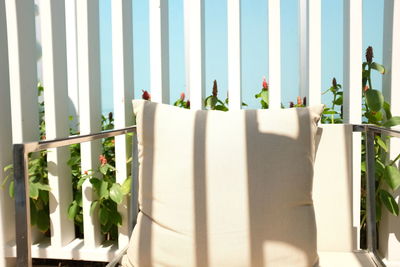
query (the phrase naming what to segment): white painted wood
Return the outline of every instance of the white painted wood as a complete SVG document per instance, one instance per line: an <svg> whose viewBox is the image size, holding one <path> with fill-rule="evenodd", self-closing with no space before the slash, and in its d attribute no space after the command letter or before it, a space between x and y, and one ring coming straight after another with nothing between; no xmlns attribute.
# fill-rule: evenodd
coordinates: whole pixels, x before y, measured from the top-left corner
<svg viewBox="0 0 400 267"><path fill-rule="evenodd" d="M227 12L228 42L228 82L229 104L229 110L240 110L242 105L241 78L241 15L240 8L241 0L231 0L227 2Z"/></svg>
<svg viewBox="0 0 400 267"><path fill-rule="evenodd" d="M383 52L383 65L385 66L386 72L382 81L382 90L386 101L391 104L392 115L396 116L400 116L400 94L398 87L400 80L400 1L388 0L384 2ZM383 210L382 218L383 218L380 224L379 245L380 243L379 249L386 260L389 267L395 262L400 263L400 243L398 237L400 234L400 218L390 214L385 210ZM397 137L390 140L390 158L393 160L400 152L400 141ZM400 197L400 189L395 192L396 201L398 202Z"/></svg>
<svg viewBox="0 0 400 267"><path fill-rule="evenodd" d="M361 122L362 113L361 112L361 104L362 98L360 84L361 79L362 53L362 0L344 0L344 44L343 75L344 79L343 84L344 100L343 107L344 123L352 123L356 124ZM359 229L360 207L360 189L361 179L360 175L361 149L361 133L353 133L353 140L353 211L353 224L355 229Z"/></svg>
<svg viewBox="0 0 400 267"><path fill-rule="evenodd" d="M78 74L77 41L76 9L76 0L66 0L65 3L66 39L67 53L67 65L68 81L69 115L74 117L70 123L70 127L79 132L79 97L78 78Z"/></svg>
<svg viewBox="0 0 400 267"><path fill-rule="evenodd" d="M78 59L79 71L78 75L79 89L80 132L83 134L93 133L101 131L101 101L100 78L100 58L99 35L99 4L98 0L88 0L86 1L77 1L77 29ZM82 188L83 195L84 231L84 239L86 247L97 247L102 241L99 224L97 216L90 216L90 204L96 197L89 180L86 180ZM101 153L101 145L100 141L95 141L81 144L81 161L82 171L95 170L98 168L99 164L98 158Z"/></svg>
<svg viewBox="0 0 400 267"><path fill-rule="evenodd" d="M37 80L36 55L35 21L34 14L34 5L33 1L5 0L7 19L8 47L13 48L9 50L9 73L10 77L12 121L13 142L18 143L30 141L35 141L39 140L38 119Z"/></svg>
<svg viewBox="0 0 400 267"><path fill-rule="evenodd" d="M307 42L308 44L308 29L307 25L308 25L307 21L308 9L308 0L299 0L299 38L300 42L299 50L300 48L299 55L300 60L299 63L299 80L300 84L299 89L299 96L302 97L307 96L308 80L308 54L309 52Z"/></svg>
<svg viewBox="0 0 400 267"><path fill-rule="evenodd" d="M152 101L163 103L169 103L170 99L169 94L170 83L169 82L169 43L168 0L149 0L149 15L150 59L150 89Z"/></svg>
<svg viewBox="0 0 400 267"><path fill-rule="evenodd" d="M133 118L131 101L134 97L133 68L133 47L132 24L132 0L113 0L111 4L112 20L112 38L113 68L113 83L114 105L114 128L122 128L133 124ZM127 167L127 160L130 156L131 146L125 135L115 137L115 157L117 173L116 174L116 181L121 185L130 173ZM130 235L128 221L128 200L125 198L123 203L118 206L118 210L122 216L123 220L122 226L118 228L119 232L118 242L121 249L129 242Z"/></svg>
<svg viewBox="0 0 400 267"><path fill-rule="evenodd" d="M315 105L321 103L321 0L300 0L299 5L300 31L300 97L307 97L307 105Z"/></svg>
<svg viewBox="0 0 400 267"><path fill-rule="evenodd" d="M268 0L268 29L269 33L268 37L269 43L269 92L269 108L273 109L277 109L281 108L281 65L280 32L280 0Z"/></svg>
<svg viewBox="0 0 400 267"><path fill-rule="evenodd" d="M35 258L41 258L73 260L81 260L101 262L108 262L115 258L121 252L123 248L118 248L117 244L107 245L102 245L99 247L94 248L86 247L82 239L75 239L69 244L62 248L55 247L51 245L49 239L43 239L40 243L32 245L32 256ZM9 242L11 243L6 244L6 248L5 253L7 257L16 257L16 248L14 242Z"/></svg>
<svg viewBox="0 0 400 267"><path fill-rule="evenodd" d="M2 127L0 131L0 176L3 180L5 176L4 167L12 163L12 141L11 118L10 89L8 63L8 52L7 37L6 20L5 5L4 1L0 1L0 62L3 62L0 66L0 105L1 123ZM7 267L12 265L12 261L5 259L5 244L15 238L15 220L13 215L14 209L14 201L8 196L8 182L0 196L0 266L3 266Z"/></svg>
<svg viewBox="0 0 400 267"><path fill-rule="evenodd" d="M51 139L69 137L68 104L67 69L65 26L65 5L63 0L42 0L40 7L42 32L45 33L42 37L42 59L45 110L46 134L46 139ZM69 220L67 214L68 207L72 200L72 184L70 170L67 164L68 159L70 155L68 148L60 148L58 149L50 149L47 155L49 184L51 188L49 206L50 204L51 232L51 241L52 245L60 247L66 245L75 238L74 225L73 221Z"/></svg>
<svg viewBox="0 0 400 267"><path fill-rule="evenodd" d="M204 9L204 0L184 0L184 10L189 13L186 14L184 23L188 25L189 30L185 34L185 45L188 50L187 60L188 64L186 67L188 71L190 99L191 109L202 109L205 96L205 40Z"/></svg>
<svg viewBox="0 0 400 267"><path fill-rule="evenodd" d="M189 1L185 0L183 0L183 9L184 15L183 13L184 25L184 47L185 73L185 86L186 92L188 97L190 97L190 81L189 76L190 72L189 55L190 40L189 36L190 32L189 22L190 16L190 5Z"/></svg>

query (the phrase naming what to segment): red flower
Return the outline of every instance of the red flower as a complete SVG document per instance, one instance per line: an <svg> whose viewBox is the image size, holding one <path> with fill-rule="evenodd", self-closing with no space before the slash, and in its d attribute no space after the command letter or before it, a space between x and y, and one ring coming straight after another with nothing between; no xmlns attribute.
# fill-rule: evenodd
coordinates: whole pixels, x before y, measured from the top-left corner
<svg viewBox="0 0 400 267"><path fill-rule="evenodd" d="M85 173L83 174L88 175L88 171L87 170L83 172Z"/></svg>
<svg viewBox="0 0 400 267"><path fill-rule="evenodd" d="M185 94L183 91L180 95L180 98L183 102L185 98Z"/></svg>
<svg viewBox="0 0 400 267"><path fill-rule="evenodd" d="M368 90L369 90L369 89L368 85L365 85L364 89L363 87L364 91L364 92Z"/></svg>
<svg viewBox="0 0 400 267"><path fill-rule="evenodd" d="M99 158L99 160L102 166L106 164L107 164L107 160L105 156L104 155L100 155Z"/></svg>
<svg viewBox="0 0 400 267"><path fill-rule="evenodd" d="M261 89L265 90L268 90L268 84L265 77L263 77L262 87L264 87Z"/></svg>
<svg viewBox="0 0 400 267"><path fill-rule="evenodd" d="M149 100L151 100L151 96L146 90L142 90L143 94L142 95L142 99L147 100L151 101Z"/></svg>

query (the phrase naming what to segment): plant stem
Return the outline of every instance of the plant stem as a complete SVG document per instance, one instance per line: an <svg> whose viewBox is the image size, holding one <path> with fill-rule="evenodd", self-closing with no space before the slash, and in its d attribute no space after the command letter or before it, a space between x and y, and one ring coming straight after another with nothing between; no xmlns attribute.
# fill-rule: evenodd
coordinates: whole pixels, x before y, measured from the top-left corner
<svg viewBox="0 0 400 267"><path fill-rule="evenodd" d="M396 162L396 161L400 159L400 154L398 154L396 158L388 165L391 166Z"/></svg>

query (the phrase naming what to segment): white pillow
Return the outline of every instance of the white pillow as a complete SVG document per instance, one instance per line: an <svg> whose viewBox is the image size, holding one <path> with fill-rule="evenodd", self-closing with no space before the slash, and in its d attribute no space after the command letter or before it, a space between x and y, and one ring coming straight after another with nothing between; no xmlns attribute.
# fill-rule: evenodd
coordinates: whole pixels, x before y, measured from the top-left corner
<svg viewBox="0 0 400 267"><path fill-rule="evenodd" d="M140 211L127 253L123 260L123 266L195 266L199 267L208 266L313 266L318 264L315 218L312 197L312 184L317 124L323 109L322 105L306 108L274 110L245 110L224 112L188 110L141 100L133 100L137 125L139 149L139 201Z"/></svg>

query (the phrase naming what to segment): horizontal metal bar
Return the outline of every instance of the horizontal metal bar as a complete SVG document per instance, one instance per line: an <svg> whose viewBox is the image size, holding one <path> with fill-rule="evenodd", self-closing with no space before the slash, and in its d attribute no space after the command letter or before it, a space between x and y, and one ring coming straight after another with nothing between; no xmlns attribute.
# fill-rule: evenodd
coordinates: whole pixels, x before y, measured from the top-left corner
<svg viewBox="0 0 400 267"><path fill-rule="evenodd" d="M373 125L367 124L363 124L365 125L353 125L353 132L360 132L371 131L377 133L382 133L391 136L400 138L400 131L394 129L381 127Z"/></svg>
<svg viewBox="0 0 400 267"><path fill-rule="evenodd" d="M51 148L56 148L75 144L92 141L99 139L112 137L132 132L136 132L136 126L133 126L120 129L105 131L97 133L84 135L80 135L72 136L64 138L35 142L31 142L22 144L25 149L25 153L29 153L44 150Z"/></svg>

